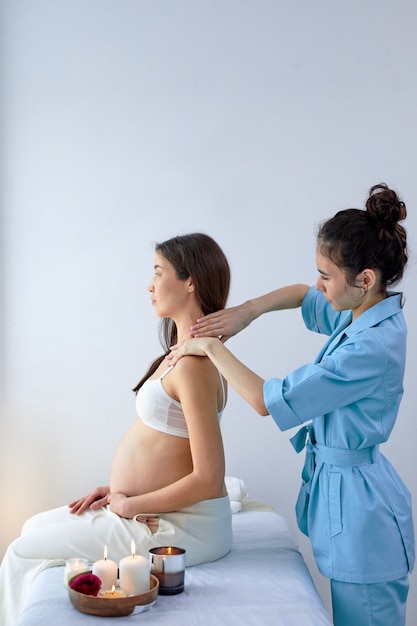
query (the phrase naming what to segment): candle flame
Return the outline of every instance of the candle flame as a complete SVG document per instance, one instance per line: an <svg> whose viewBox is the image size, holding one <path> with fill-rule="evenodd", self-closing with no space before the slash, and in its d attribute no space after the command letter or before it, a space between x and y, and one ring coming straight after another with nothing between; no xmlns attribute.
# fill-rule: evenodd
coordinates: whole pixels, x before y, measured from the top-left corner
<svg viewBox="0 0 417 626"><path fill-rule="evenodd" d="M115 592L115 585L112 585L112 594L116 593Z"/></svg>
<svg viewBox="0 0 417 626"><path fill-rule="evenodd" d="M172 549L173 548L169 547L167 549L167 554L170 555L172 554Z"/></svg>
<svg viewBox="0 0 417 626"><path fill-rule="evenodd" d="M108 555L107 546L108 545L105 545L104 550L104 560L107 560Z"/></svg>
<svg viewBox="0 0 417 626"><path fill-rule="evenodd" d="M136 552L135 549L135 542L133 538L131 541L131 549L132 557L135 557Z"/></svg>

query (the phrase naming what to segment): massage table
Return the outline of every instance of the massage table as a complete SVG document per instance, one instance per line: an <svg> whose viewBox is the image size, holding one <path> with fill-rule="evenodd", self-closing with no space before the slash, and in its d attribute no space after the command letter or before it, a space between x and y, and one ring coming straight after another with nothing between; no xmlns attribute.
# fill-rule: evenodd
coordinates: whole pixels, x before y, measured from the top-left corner
<svg viewBox="0 0 417 626"><path fill-rule="evenodd" d="M15 626L116 626L141 626L178 626L331 626L332 622L317 592L307 567L298 549L296 541L283 516L273 508L250 498L244 498L232 516L233 526L233 545L230 553L218 561L186 568L184 592L176 595L166 596L159 595L153 605L145 611L138 608L131 615L123 617L101 617L88 615L77 610L70 602L67 589L63 583L64 567L55 567L42 571L35 580Z"/></svg>

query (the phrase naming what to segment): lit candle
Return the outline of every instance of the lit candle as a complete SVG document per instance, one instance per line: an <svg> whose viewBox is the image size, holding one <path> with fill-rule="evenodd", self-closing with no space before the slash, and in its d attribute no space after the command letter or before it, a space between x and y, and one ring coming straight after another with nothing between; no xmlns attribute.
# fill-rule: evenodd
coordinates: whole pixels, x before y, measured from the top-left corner
<svg viewBox="0 0 417 626"><path fill-rule="evenodd" d="M159 594L164 595L172 595L180 593L184 590L185 564L185 556L186 552L184 549L170 546L166 547L161 547L150 549L151 572L159 579Z"/></svg>
<svg viewBox="0 0 417 626"><path fill-rule="evenodd" d="M88 559L78 557L74 557L67 560L65 564L64 575L64 583L67 587L70 579L78 574L89 572L89 563Z"/></svg>
<svg viewBox="0 0 417 626"><path fill-rule="evenodd" d="M116 588L114 584L111 589L101 590L100 590L98 595L105 598L110 599L125 597L127 596L127 594L125 590L119 587Z"/></svg>
<svg viewBox="0 0 417 626"><path fill-rule="evenodd" d="M132 555L122 559L119 564L119 570L120 586L125 589L128 595L138 595L149 591L150 587L150 568L149 561L144 557L135 554L135 543L132 538L131 547Z"/></svg>
<svg viewBox="0 0 417 626"><path fill-rule="evenodd" d="M102 589L111 589L113 585L116 586L117 582L117 573L118 567L116 562L107 558L107 545L105 545L104 550L104 558L100 560L93 563L92 572L95 575L101 580L102 585Z"/></svg>

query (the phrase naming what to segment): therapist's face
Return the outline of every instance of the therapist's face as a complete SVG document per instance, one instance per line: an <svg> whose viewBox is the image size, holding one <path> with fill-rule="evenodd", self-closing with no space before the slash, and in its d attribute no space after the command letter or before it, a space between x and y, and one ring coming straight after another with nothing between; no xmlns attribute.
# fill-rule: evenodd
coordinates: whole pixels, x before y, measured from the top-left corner
<svg viewBox="0 0 417 626"><path fill-rule="evenodd" d="M316 284L316 288L321 291L326 299L336 311L351 310L355 311L361 304L363 300L360 287L351 286L347 282L344 272L328 258L324 256L317 249L316 256L317 269L319 274Z"/></svg>

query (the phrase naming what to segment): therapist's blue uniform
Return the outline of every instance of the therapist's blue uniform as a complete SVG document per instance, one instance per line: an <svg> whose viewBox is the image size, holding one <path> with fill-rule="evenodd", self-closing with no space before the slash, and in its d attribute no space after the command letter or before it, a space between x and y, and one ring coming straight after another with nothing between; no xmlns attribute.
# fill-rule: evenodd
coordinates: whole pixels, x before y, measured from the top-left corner
<svg viewBox="0 0 417 626"><path fill-rule="evenodd" d="M306 445L307 449L302 485L296 507L298 523L301 530L310 537L317 565L323 575L333 580L359 584L380 583L404 578L413 567L415 555L410 493L395 470L379 450L379 445L387 440L394 426L403 392L403 381L406 351L406 326L401 305L401 294L392 294L364 312L353 323L351 311L335 312L321 292L311 287L302 302L302 313L307 328L330 336L314 363L302 366L284 378L265 381L263 390L266 407L282 431L308 422L291 441L298 452Z"/></svg>

